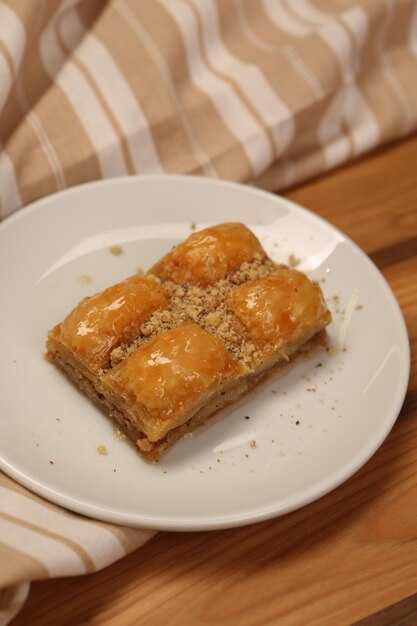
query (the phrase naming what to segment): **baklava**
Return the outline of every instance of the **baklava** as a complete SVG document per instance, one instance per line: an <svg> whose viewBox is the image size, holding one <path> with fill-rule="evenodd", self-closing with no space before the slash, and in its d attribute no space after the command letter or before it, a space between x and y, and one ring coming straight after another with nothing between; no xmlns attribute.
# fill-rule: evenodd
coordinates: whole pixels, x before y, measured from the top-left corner
<svg viewBox="0 0 417 626"><path fill-rule="evenodd" d="M331 317L319 285L297 270L272 262L255 236L243 223L225 223L196 232L171 250L142 277L134 276L82 300L66 318L49 332L47 344L48 356L84 393L114 419L147 459L154 461L177 440L192 431L220 409L241 397L266 376L323 335Z"/></svg>

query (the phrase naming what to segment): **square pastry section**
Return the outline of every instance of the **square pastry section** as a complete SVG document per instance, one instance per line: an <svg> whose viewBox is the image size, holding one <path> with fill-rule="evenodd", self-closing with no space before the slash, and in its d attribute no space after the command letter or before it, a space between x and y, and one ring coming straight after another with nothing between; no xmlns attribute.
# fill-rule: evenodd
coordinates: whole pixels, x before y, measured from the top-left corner
<svg viewBox="0 0 417 626"><path fill-rule="evenodd" d="M300 351L305 351L325 337L325 328L332 319L319 285L302 273L270 260L255 235L242 223L225 223L196 232L171 250L142 277L133 276L90 297L84 298L66 318L48 332L47 353L50 360L56 365L132 439L143 456L156 462L163 452L179 439L207 421L218 410L235 401Z"/></svg>

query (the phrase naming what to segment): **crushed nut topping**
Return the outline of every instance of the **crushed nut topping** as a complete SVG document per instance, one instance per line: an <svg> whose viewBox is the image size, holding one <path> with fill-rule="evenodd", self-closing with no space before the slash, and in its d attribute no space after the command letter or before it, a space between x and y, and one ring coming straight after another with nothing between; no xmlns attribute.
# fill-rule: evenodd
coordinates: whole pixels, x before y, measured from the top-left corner
<svg viewBox="0 0 417 626"><path fill-rule="evenodd" d="M187 321L191 320L197 323L206 330L223 340L227 348L236 359L248 366L259 354L257 349L246 329L232 312L228 310L225 304L226 297L231 290L242 284L265 276L276 270L278 266L274 262L259 255L255 255L255 259L251 262L243 262L239 269L228 276L205 288L193 285L180 285L169 280L162 281L149 273L146 277L162 284L169 298L169 304L168 308L156 310L151 316L140 328L140 336L130 343L116 347L111 354L111 367L115 366L148 341L162 332L167 331Z"/></svg>

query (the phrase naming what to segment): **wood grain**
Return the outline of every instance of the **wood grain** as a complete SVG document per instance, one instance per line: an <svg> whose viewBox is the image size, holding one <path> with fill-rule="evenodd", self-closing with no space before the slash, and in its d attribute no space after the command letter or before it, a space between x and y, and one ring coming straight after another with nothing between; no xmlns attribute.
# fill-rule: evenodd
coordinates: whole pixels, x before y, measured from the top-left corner
<svg viewBox="0 0 417 626"><path fill-rule="evenodd" d="M408 393L401 415L389 437L370 461L341 487L309 506L278 519L243 528L207 533L160 533L140 550L101 572L85 577L34 583L26 608L13 622L13 626L63 626L81 624L108 626L147 625L194 626L198 624L222 626L293 625L342 626L363 620L364 625L417 624L417 380L417 161L417 138L413 138L360 160L327 176L288 192L288 197L310 208L340 228L366 250L381 268L400 302L409 331L412 354L412 368Z"/></svg>

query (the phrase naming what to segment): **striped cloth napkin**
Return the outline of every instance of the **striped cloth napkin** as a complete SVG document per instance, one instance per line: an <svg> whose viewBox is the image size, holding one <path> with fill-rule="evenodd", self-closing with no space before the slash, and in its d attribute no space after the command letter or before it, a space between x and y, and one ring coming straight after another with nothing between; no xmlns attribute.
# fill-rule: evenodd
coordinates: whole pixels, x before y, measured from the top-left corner
<svg viewBox="0 0 417 626"><path fill-rule="evenodd" d="M190 173L247 182L276 191L326 171L387 142L411 134L417 127L417 2L413 0L78 0L24 2L17 0L0 0L0 216L4 218L36 198L88 180L137 173ZM6 624L24 602L31 580L91 572L103 567L144 543L152 534L88 520L43 501L4 476L0 477L0 600L0 624Z"/></svg>

